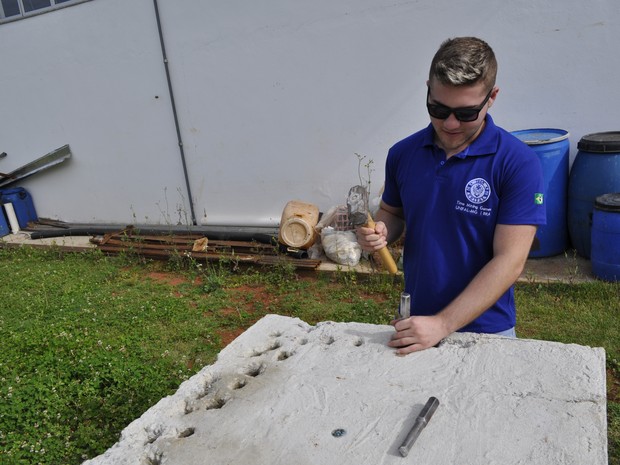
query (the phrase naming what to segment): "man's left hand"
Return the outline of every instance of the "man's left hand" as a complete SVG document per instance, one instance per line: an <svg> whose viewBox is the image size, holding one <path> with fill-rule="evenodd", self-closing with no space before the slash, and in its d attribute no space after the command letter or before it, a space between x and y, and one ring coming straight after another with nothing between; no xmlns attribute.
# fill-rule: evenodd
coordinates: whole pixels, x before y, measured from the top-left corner
<svg viewBox="0 0 620 465"><path fill-rule="evenodd" d="M397 348L396 355L405 355L409 353L423 350L435 346L444 338L450 334L440 317L436 315L434 316L415 316L403 319L395 320L391 322L396 331L388 344L391 347Z"/></svg>

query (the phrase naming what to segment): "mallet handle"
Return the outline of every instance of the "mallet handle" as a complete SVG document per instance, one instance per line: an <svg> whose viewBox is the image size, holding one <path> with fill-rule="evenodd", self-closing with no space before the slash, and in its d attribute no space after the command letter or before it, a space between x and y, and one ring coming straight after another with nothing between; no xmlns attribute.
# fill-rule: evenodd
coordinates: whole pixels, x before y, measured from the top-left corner
<svg viewBox="0 0 620 465"><path fill-rule="evenodd" d="M381 260L383 264L390 274L396 274L398 271L396 264L391 254L385 245L384 247L378 250ZM369 212L367 218L367 227L374 229L375 227L375 223Z"/></svg>

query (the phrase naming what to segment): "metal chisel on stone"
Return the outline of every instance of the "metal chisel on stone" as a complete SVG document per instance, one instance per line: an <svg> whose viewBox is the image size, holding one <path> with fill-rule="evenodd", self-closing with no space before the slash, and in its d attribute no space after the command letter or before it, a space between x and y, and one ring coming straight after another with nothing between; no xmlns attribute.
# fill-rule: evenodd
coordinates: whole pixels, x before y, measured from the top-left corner
<svg viewBox="0 0 620 465"><path fill-rule="evenodd" d="M438 398L430 397L422 410L416 419L414 424L401 446L399 448L399 452L402 457L406 457L420 434L432 417L439 404Z"/></svg>
<svg viewBox="0 0 620 465"><path fill-rule="evenodd" d="M410 294L406 292L402 292L399 306L398 311L396 317L401 319L408 318L411 316L410 308L411 302Z"/></svg>

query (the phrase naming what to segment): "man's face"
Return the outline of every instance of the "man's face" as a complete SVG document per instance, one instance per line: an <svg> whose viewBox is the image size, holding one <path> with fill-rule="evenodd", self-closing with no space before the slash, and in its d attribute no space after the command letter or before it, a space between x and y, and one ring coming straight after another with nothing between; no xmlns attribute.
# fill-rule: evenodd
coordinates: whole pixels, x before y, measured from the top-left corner
<svg viewBox="0 0 620 465"><path fill-rule="evenodd" d="M435 81L429 81L429 90L428 103L441 105L452 109L473 108L479 108L488 95L488 100L484 104L475 120L468 122L459 121L453 112L445 119L429 116L435 131L437 144L445 150L447 157L457 154L464 149L476 139L484 127L484 121L488 110L494 101L499 89L494 87L490 93L488 88L482 82L469 86L455 86L445 85Z"/></svg>

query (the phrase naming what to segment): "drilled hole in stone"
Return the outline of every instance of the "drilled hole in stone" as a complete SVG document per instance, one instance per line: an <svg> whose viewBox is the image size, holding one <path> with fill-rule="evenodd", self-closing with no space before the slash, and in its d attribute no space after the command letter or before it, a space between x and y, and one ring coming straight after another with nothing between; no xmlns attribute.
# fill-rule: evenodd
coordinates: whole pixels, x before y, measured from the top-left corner
<svg viewBox="0 0 620 465"><path fill-rule="evenodd" d="M308 343L308 339L307 338L303 338L299 340L299 344L302 345L306 345Z"/></svg>
<svg viewBox="0 0 620 465"><path fill-rule="evenodd" d="M243 388L245 385L246 387L247 382L246 380L238 379L240 380L236 380L230 385L230 389L235 390Z"/></svg>
<svg viewBox="0 0 620 465"><path fill-rule="evenodd" d="M268 346L267 350L275 350L281 347L281 344L278 340L274 341Z"/></svg>
<svg viewBox="0 0 620 465"><path fill-rule="evenodd" d="M191 403L189 402L187 402L185 403L184 412L186 415L191 413L195 410L195 406Z"/></svg>
<svg viewBox="0 0 620 465"><path fill-rule="evenodd" d="M245 372L243 373L248 376L255 377L261 374L265 371L265 365L263 364L253 364L246 368Z"/></svg>
<svg viewBox="0 0 620 465"><path fill-rule="evenodd" d="M163 452L159 451L155 451L150 454L146 459L148 465L160 465L162 464Z"/></svg>
<svg viewBox="0 0 620 465"><path fill-rule="evenodd" d="M205 397L211 392L212 388L212 384L206 384L203 388L203 390L198 394L196 398L199 399L201 399Z"/></svg>
<svg viewBox="0 0 620 465"><path fill-rule="evenodd" d="M192 436L195 432L195 428L191 427L188 428L180 432L178 436L180 438L186 438Z"/></svg>
<svg viewBox="0 0 620 465"><path fill-rule="evenodd" d="M209 375L204 383L202 390L197 396L197 400L207 396L212 390L215 383L221 379L221 375L216 375L210 374L212 375Z"/></svg>
<svg viewBox="0 0 620 465"><path fill-rule="evenodd" d="M322 342L327 345L330 345L334 343L335 342L335 338L332 336L325 336L322 338Z"/></svg>
<svg viewBox="0 0 620 465"><path fill-rule="evenodd" d="M281 343L279 341L275 340L274 340L263 349L262 350L256 349L255 349L250 353L250 357L257 357L262 355L267 352L275 350L281 347Z"/></svg>
<svg viewBox="0 0 620 465"><path fill-rule="evenodd" d="M147 435L147 444L151 444L155 442L162 434L162 430L161 429L158 429L154 430L148 430L146 431Z"/></svg>
<svg viewBox="0 0 620 465"><path fill-rule="evenodd" d="M278 353L277 360L281 361L285 360L289 358L293 355L293 353L288 351L281 351Z"/></svg>
<svg viewBox="0 0 620 465"><path fill-rule="evenodd" d="M353 343L353 345L357 347L362 346L364 342L363 341L361 338L356 339Z"/></svg>
<svg viewBox="0 0 620 465"><path fill-rule="evenodd" d="M207 410L215 409L219 409L223 407L226 404L227 400L223 398L218 397L214 397L207 402L206 407Z"/></svg>

